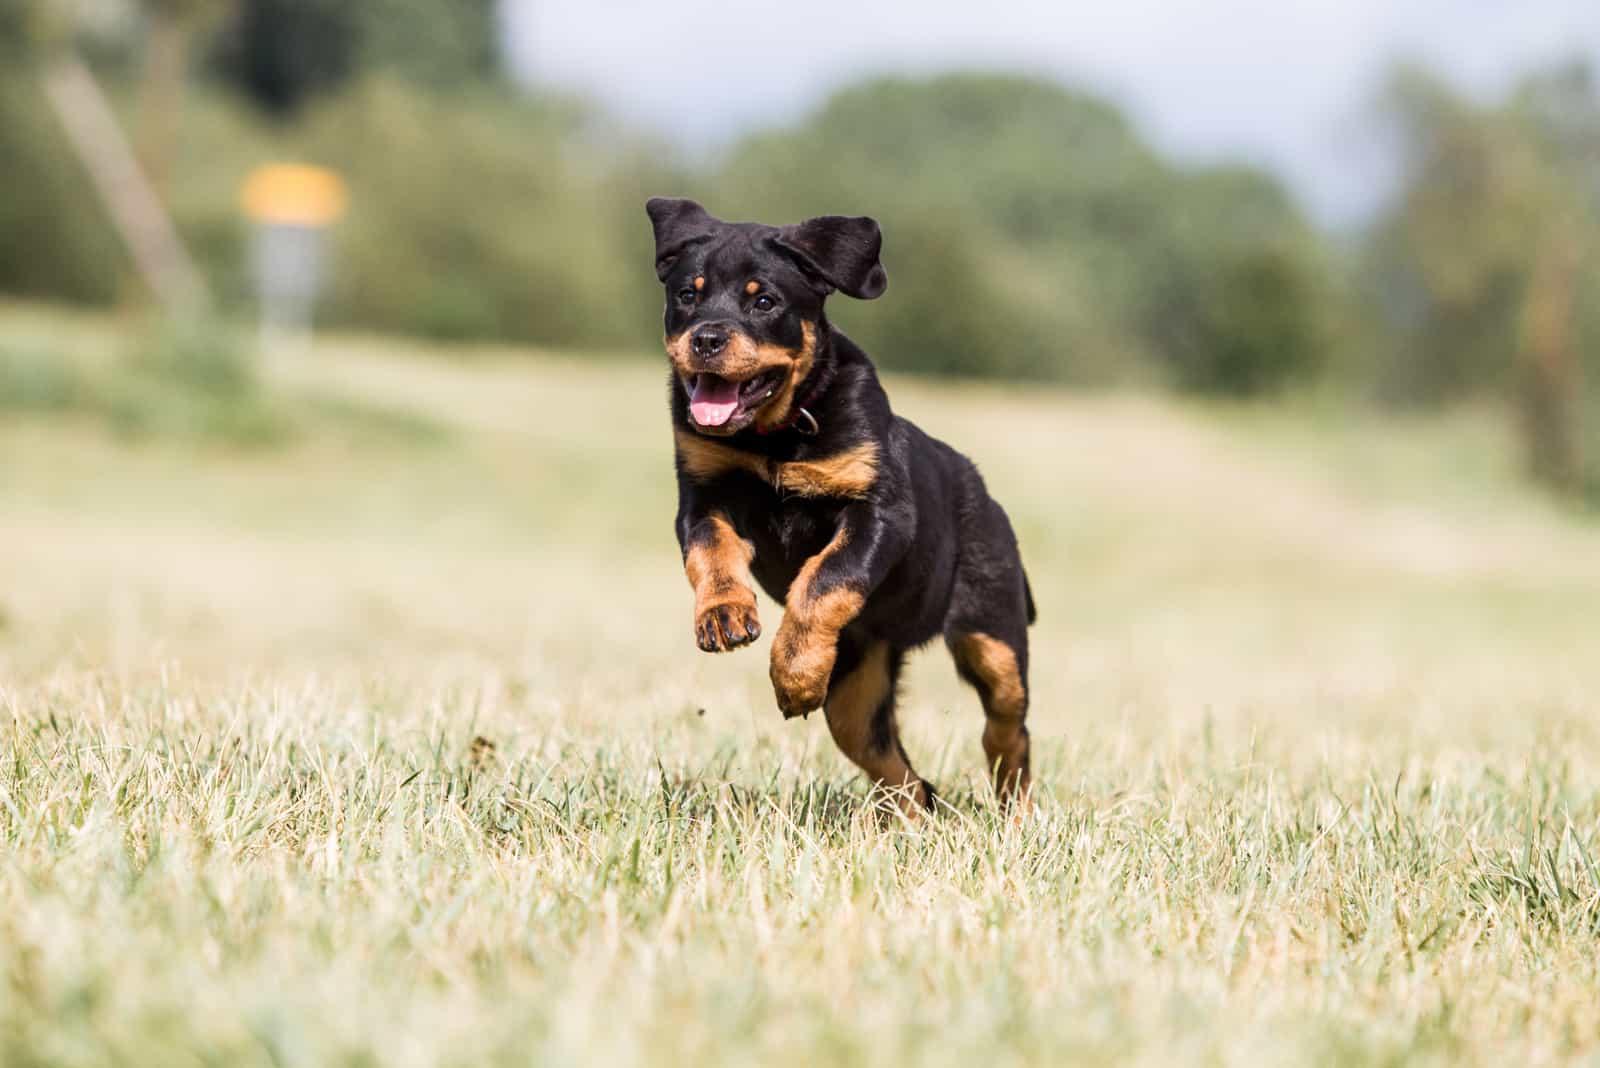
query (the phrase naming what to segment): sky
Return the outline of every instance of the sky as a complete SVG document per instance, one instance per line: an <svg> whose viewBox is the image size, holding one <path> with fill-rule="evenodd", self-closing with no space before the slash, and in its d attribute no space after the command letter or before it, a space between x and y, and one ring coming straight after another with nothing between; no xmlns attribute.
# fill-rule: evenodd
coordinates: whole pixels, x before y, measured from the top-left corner
<svg viewBox="0 0 1600 1068"><path fill-rule="evenodd" d="M1471 93L1493 95L1538 63L1585 53L1600 63L1600 0L1127 0L1093 3L1006 0L954 4L943 0L780 0L776 2L503 0L509 62L523 79L591 93L624 117L664 133L690 152L714 149L756 126L794 121L841 84L874 72L915 73L977 67L1041 74L1100 93L1123 106L1157 147L1184 160L1246 159L1283 174L1317 216L1332 225L1357 222L1382 200L1390 173L1370 105L1384 71L1399 58L1423 60Z"/></svg>

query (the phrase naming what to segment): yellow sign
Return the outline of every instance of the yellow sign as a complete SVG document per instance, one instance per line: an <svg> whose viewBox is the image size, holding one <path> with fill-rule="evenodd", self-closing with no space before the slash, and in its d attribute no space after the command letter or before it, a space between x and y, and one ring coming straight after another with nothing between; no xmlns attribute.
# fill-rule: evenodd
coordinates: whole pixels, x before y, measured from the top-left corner
<svg viewBox="0 0 1600 1068"><path fill-rule="evenodd" d="M317 227L325 226L337 220L345 211L348 198L345 182L335 172L314 166L295 164L271 164L254 170L244 184L241 200L245 213L257 222Z"/></svg>

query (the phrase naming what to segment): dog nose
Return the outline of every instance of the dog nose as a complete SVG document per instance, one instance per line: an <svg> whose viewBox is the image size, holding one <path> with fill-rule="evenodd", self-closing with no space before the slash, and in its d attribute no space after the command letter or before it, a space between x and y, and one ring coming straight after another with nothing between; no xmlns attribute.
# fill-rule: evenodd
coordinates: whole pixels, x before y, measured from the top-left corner
<svg viewBox="0 0 1600 1068"><path fill-rule="evenodd" d="M727 331L717 327L707 326L696 330L692 336L691 341L692 347L696 355L703 357L708 357L716 355L727 345L729 338Z"/></svg>

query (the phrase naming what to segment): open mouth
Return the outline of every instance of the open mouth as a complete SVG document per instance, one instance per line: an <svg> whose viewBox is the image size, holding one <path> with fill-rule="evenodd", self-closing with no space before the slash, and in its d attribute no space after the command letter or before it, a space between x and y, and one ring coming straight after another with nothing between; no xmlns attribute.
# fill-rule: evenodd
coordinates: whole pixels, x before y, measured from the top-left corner
<svg viewBox="0 0 1600 1068"><path fill-rule="evenodd" d="M757 412L775 393L781 381L781 371L773 370L760 373L741 382L710 373L699 373L689 376L685 383L689 394L690 417L697 428L724 433L730 433L748 424Z"/></svg>

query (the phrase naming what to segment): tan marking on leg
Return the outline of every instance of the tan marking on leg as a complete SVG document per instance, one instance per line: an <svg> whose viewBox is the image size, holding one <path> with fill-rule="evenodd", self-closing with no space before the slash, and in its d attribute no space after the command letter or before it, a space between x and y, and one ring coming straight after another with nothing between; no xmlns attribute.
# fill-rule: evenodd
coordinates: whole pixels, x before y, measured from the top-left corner
<svg viewBox="0 0 1600 1068"><path fill-rule="evenodd" d="M826 694L828 679L836 659L838 635L845 625L859 613L864 598L852 591L836 590L817 598L811 606L797 611L791 603L773 643L771 662L771 677L780 706L786 716L803 715L820 706Z"/></svg>
<svg viewBox="0 0 1600 1068"><path fill-rule="evenodd" d="M969 633L961 636L952 643L952 651L960 663L980 681L986 719L983 744L997 792L1004 801L1019 797L1025 800L1031 787L1030 746L1025 722L1028 698L1015 653L1005 642L983 633Z"/></svg>
<svg viewBox="0 0 1600 1068"><path fill-rule="evenodd" d="M816 576L824 562L843 548L849 538L842 528L824 549L804 563L787 593L785 614L772 648L770 673L778 703L786 716L803 715L822 705L836 657L839 632L860 612L865 597L855 590L839 588L820 593L812 592Z"/></svg>
<svg viewBox="0 0 1600 1068"><path fill-rule="evenodd" d="M889 670L890 648L887 642L874 642L867 648L859 665L839 681L827 695L825 713L830 732L843 754L864 771L884 797L909 817L917 817L926 806L926 790L923 782L906 760L890 708L887 732L875 726L874 721L879 712L893 697Z"/></svg>
<svg viewBox="0 0 1600 1068"><path fill-rule="evenodd" d="M686 555L685 570L691 586L697 591L730 582L748 585L750 564L754 554L753 547L738 535L725 513L716 510L704 521L714 530L711 538L691 545Z"/></svg>
<svg viewBox="0 0 1600 1068"><path fill-rule="evenodd" d="M685 572L695 596L694 616L697 641L706 651L725 651L754 640L760 633L755 596L751 587L749 564L753 557L753 547L738 534L725 514L719 511L711 514L706 521L712 528L712 536L691 543L685 557Z"/></svg>
<svg viewBox="0 0 1600 1068"><path fill-rule="evenodd" d="M786 604L791 611L804 611L814 599L811 588L820 569L827 560L839 552L848 544L849 538L847 530L841 528L823 549L805 561L799 570L787 593Z"/></svg>

